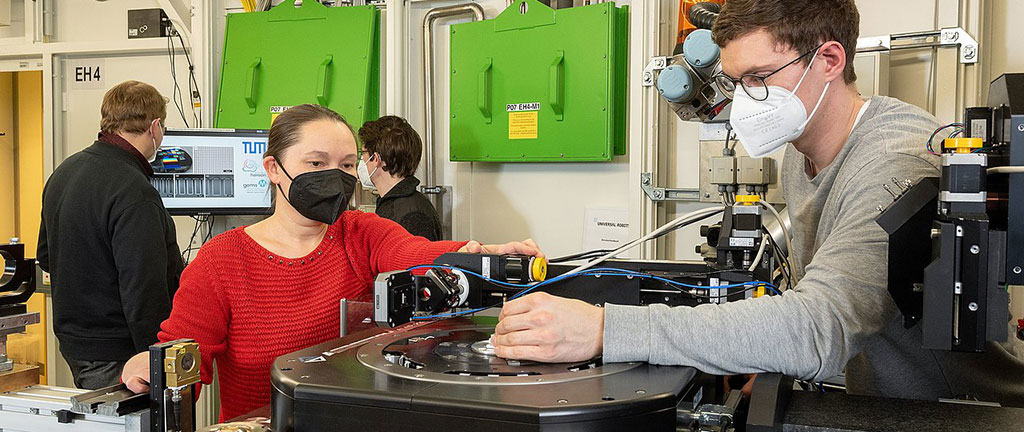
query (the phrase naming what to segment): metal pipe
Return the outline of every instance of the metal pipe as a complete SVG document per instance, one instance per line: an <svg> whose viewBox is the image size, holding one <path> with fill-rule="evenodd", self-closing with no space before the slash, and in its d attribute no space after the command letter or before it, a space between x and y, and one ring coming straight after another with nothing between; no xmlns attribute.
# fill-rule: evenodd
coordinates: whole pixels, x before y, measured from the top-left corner
<svg viewBox="0 0 1024 432"><path fill-rule="evenodd" d="M348 321L348 310L347 312L348 301L345 297L339 300L339 320L340 324L339 329L339 337L345 337L348 333L347 325Z"/></svg>
<svg viewBox="0 0 1024 432"><path fill-rule="evenodd" d="M434 67L433 50L434 43L433 26L434 22L441 18L452 17L467 14L472 14L475 22L485 19L484 9L478 4L472 2L458 5L435 8L428 11L423 20L423 81L425 126L424 131L425 187L431 187L436 186L436 176L433 157L434 153L433 149L435 141L434 136L433 71Z"/></svg>
<svg viewBox="0 0 1024 432"><path fill-rule="evenodd" d="M772 218L763 218L763 223L768 233L782 252L788 256L794 253L788 249L789 242L786 241L785 232L792 232L792 221L788 212L788 207L780 211L781 220L785 223L785 231L776 219Z"/></svg>

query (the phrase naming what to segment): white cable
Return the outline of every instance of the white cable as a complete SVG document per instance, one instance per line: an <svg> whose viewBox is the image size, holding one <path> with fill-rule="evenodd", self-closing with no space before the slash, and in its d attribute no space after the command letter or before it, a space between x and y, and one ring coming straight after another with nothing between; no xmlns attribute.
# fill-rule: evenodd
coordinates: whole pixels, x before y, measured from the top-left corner
<svg viewBox="0 0 1024 432"><path fill-rule="evenodd" d="M583 271L614 257L634 247L673 229L681 225L691 223L705 218L720 212L724 210L724 207L717 206L698 210L682 216L664 225L644 236L632 241L617 249L603 256L578 267L566 273L566 275L573 274Z"/></svg>
<svg viewBox="0 0 1024 432"><path fill-rule="evenodd" d="M753 272L757 266L760 262L762 258L768 242L768 236L766 233L761 240L761 244L757 253L753 261L747 271Z"/></svg>
<svg viewBox="0 0 1024 432"><path fill-rule="evenodd" d="M1024 166L1004 166L1000 167L987 168L987 174L1011 174L1024 173Z"/></svg>
<svg viewBox="0 0 1024 432"><path fill-rule="evenodd" d="M764 200L760 200L759 203L773 214L779 224L785 238L785 242L787 247L787 255L791 255L794 253L794 249L792 247L789 233L783 220L779 212L775 209L773 205Z"/></svg>

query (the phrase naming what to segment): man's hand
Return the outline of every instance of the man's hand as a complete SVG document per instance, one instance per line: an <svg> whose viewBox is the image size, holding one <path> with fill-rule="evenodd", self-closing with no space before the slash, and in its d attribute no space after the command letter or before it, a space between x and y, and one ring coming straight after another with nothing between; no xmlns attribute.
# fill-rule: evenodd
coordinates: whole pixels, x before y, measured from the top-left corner
<svg viewBox="0 0 1024 432"><path fill-rule="evenodd" d="M492 339L496 355L503 358L549 362L572 362L589 360L601 354L603 341L604 309L581 301L562 298L538 291L505 304L499 316L499 321Z"/></svg>
<svg viewBox="0 0 1024 432"><path fill-rule="evenodd" d="M138 394L148 392L149 390L148 380L150 375L149 364L149 352L143 352L135 355L127 362L122 373L121 379L128 389Z"/></svg>
<svg viewBox="0 0 1024 432"><path fill-rule="evenodd" d="M475 241L469 241L464 247L460 248L458 252L479 254L505 254L534 256L540 258L545 258L544 254L536 243L532 239L528 239L521 242L513 242L497 245L483 245Z"/></svg>

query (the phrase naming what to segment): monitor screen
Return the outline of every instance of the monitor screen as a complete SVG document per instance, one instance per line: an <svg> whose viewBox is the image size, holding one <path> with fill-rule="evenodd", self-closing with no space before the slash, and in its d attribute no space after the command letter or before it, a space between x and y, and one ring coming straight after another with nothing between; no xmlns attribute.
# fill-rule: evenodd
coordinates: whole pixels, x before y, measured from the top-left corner
<svg viewBox="0 0 1024 432"><path fill-rule="evenodd" d="M270 184L262 164L263 154L266 150L267 130L203 129L168 129L153 163L154 175L151 181L162 197L165 206L172 215L218 214L225 215L267 214L271 203Z"/></svg>

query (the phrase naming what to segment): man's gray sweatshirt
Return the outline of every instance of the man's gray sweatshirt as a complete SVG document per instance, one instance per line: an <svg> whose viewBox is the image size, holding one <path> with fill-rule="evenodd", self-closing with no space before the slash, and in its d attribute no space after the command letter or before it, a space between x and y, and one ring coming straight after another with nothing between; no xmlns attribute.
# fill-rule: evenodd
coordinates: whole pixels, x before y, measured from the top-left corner
<svg viewBox="0 0 1024 432"><path fill-rule="evenodd" d="M604 353L605 361L647 361L651 363L692 366L711 374L781 373L807 380L822 380L846 372L848 393L914 399L966 397L1024 407L1024 346L1014 338L1003 344L989 343L984 354L935 351L922 349L920 325L905 330L899 311L887 291L887 235L875 222L878 206L887 207L894 199L882 187L894 178L914 180L938 174L939 157L925 151L925 141L940 124L925 111L895 99L878 97L873 98L834 162L812 178L806 171L806 158L790 145L784 159L782 171L783 191L793 225L791 258L796 285L782 295L728 303L670 308L661 304L644 307L609 305L605 306Z"/></svg>

